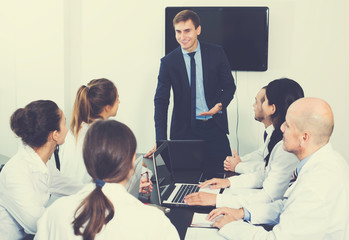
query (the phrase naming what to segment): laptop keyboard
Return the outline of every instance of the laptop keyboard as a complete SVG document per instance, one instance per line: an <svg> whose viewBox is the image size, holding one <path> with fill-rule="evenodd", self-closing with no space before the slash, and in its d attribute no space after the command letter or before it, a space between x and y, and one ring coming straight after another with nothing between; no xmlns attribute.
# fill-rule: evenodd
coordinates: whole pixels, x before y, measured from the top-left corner
<svg viewBox="0 0 349 240"><path fill-rule="evenodd" d="M184 197L189 194L200 191L198 185L182 185L180 188L172 201L174 203L184 203Z"/></svg>

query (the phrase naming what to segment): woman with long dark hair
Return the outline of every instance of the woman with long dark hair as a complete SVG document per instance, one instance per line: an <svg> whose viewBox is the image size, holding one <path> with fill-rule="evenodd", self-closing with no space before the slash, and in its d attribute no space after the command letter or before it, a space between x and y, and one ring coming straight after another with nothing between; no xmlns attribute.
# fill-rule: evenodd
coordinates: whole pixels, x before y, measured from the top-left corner
<svg viewBox="0 0 349 240"><path fill-rule="evenodd" d="M292 173L298 162L298 160L295 155L285 151L282 147L282 134L280 127L285 120L286 113L289 106L298 99L304 97L304 92L300 85L293 80L285 78L272 81L268 84L266 90L265 100L262 105L262 108L265 116L270 116L274 129L268 145L269 154L265 158L265 168L255 172L243 174L225 179L211 179L200 185L202 188L212 184L211 188L230 188L223 194L196 193L186 196L187 203L191 205L215 205L218 207L228 206L226 207L238 208L254 202L271 202L281 198L287 189Z"/></svg>
<svg viewBox="0 0 349 240"><path fill-rule="evenodd" d="M136 146L135 136L127 126L114 120L107 120L94 122L87 132L83 147L83 155L86 168L93 181L85 186L80 192L74 195L58 199L45 213L38 223L38 232L35 239L49 239L54 240L67 239L81 239L86 240L101 239L105 240L112 239L179 239L177 231L163 212L155 208L145 205L128 193L125 188L128 179L133 174Z"/></svg>
<svg viewBox="0 0 349 240"><path fill-rule="evenodd" d="M49 201L51 193L69 195L77 192L83 186L73 181L62 177L55 167L47 163L57 146L63 144L67 131L64 114L53 101L45 100L40 100L32 102L23 108L19 108L12 114L10 122L11 128L16 135L21 139L24 146L19 148L18 152L6 163L0 174L0 235L2 240L11 240L22 239L28 234L35 234L37 227L37 221L44 211Z"/></svg>

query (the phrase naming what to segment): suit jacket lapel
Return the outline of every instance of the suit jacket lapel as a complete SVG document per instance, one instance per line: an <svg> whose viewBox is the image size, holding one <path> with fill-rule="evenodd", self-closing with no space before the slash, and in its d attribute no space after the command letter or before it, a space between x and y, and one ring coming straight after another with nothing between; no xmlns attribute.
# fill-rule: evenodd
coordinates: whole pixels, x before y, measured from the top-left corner
<svg viewBox="0 0 349 240"><path fill-rule="evenodd" d="M204 43L200 42L202 63L203 78L203 82L205 94L206 97L207 95L207 82L209 78L208 74L209 64L208 50L206 45Z"/></svg>
<svg viewBox="0 0 349 240"><path fill-rule="evenodd" d="M180 47L178 47L176 53L177 51L176 63L173 64L176 64L178 67L178 72L180 76L179 78L181 81L185 81L183 83L185 87L186 91L186 95L187 93L190 97L190 88L188 76L187 71L185 64L184 57Z"/></svg>

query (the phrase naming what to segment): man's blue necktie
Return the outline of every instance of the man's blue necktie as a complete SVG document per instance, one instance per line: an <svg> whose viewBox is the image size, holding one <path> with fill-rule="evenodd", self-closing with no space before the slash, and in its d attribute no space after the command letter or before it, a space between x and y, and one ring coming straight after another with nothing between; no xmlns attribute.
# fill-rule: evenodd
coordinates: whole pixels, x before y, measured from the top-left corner
<svg viewBox="0 0 349 240"><path fill-rule="evenodd" d="M193 126L195 125L196 115L196 65L195 61L194 56L196 52L193 52L188 54L189 55L191 59L190 63L191 73L191 126Z"/></svg>

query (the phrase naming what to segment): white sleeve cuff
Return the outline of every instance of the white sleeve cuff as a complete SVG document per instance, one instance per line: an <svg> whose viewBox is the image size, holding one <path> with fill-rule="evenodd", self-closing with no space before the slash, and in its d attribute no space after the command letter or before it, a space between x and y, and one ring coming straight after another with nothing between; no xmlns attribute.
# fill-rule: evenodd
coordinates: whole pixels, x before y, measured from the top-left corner
<svg viewBox="0 0 349 240"><path fill-rule="evenodd" d="M236 209L241 208L242 206L236 197L237 196L232 195L228 193L224 194L224 193L222 194L217 194L216 201L216 206L217 208L222 207L228 207Z"/></svg>

